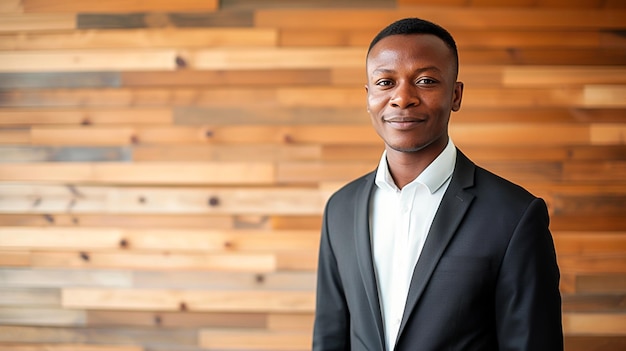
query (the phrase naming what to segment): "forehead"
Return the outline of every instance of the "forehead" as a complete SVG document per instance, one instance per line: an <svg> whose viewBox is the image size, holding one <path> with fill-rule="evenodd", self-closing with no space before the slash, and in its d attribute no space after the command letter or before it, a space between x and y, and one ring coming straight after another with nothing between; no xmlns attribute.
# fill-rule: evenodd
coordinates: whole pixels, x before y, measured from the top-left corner
<svg viewBox="0 0 626 351"><path fill-rule="evenodd" d="M390 66L409 65L423 63L437 67L444 71L453 68L455 64L452 51L443 40L432 34L410 34L406 35L393 35L383 38L373 46L367 58L368 71L372 68L382 66Z"/></svg>

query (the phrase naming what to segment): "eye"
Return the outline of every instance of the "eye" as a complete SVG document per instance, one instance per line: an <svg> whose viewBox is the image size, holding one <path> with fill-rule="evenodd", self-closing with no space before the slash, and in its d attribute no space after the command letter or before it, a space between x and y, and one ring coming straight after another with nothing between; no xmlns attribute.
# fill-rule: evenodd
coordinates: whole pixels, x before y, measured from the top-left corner
<svg viewBox="0 0 626 351"><path fill-rule="evenodd" d="M436 80L429 78L421 78L416 81L416 84L423 85L427 85L436 84L437 82Z"/></svg>
<svg viewBox="0 0 626 351"><path fill-rule="evenodd" d="M377 86L386 87L393 85L393 82L391 80L387 79L381 79L375 83Z"/></svg>

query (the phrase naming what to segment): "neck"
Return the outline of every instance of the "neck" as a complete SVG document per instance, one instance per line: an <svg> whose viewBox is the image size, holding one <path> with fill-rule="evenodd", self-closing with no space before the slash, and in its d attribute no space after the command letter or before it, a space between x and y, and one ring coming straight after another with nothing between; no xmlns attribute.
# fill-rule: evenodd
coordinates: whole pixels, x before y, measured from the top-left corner
<svg viewBox="0 0 626 351"><path fill-rule="evenodd" d="M388 147L386 148L387 152L387 164L391 175L397 187L401 189L419 176L441 153L447 144L442 147L436 148L427 152L424 150L412 152L405 152L394 150Z"/></svg>

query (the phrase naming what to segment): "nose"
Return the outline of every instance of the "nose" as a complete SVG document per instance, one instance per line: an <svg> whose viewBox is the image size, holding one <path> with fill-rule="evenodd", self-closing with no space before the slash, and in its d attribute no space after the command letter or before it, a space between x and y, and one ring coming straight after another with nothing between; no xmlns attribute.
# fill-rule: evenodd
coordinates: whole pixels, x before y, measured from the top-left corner
<svg viewBox="0 0 626 351"><path fill-rule="evenodd" d="M393 95L389 101L389 103L392 107L404 109L418 105L420 102L416 86L410 82L398 82L396 87L393 91Z"/></svg>

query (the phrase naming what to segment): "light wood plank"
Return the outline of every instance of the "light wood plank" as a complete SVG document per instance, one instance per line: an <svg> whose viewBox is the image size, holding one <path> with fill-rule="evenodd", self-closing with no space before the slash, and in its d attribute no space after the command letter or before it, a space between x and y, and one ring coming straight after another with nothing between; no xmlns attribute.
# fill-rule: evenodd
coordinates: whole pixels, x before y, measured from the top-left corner
<svg viewBox="0 0 626 351"><path fill-rule="evenodd" d="M111 287L128 288L132 286L133 282L132 272L128 271L98 270L84 270L42 269L28 269L6 268L0 268L0 279L3 283L4 287L27 288L57 288L70 286L95 287Z"/></svg>
<svg viewBox="0 0 626 351"><path fill-rule="evenodd" d="M201 272L181 271L177 272L169 271L137 271L134 275L134 287L142 289L191 289L214 290L235 290L240 291L257 290L282 291L286 290L303 291L314 291L316 282L316 271L295 271L289 272L283 271L263 273L206 271Z"/></svg>
<svg viewBox="0 0 626 351"><path fill-rule="evenodd" d="M622 335L626 334L624 327L626 324L626 314L620 314L608 313L604 314L584 313L566 313L563 317L563 325L564 333L572 335Z"/></svg>
<svg viewBox="0 0 626 351"><path fill-rule="evenodd" d="M131 310L147 310L170 311L182 310L197 311L226 312L313 312L315 301L314 292L286 291L207 291L155 290L133 290L64 288L62 292L62 303L65 308L112 309Z"/></svg>
<svg viewBox="0 0 626 351"><path fill-rule="evenodd" d="M133 50L115 51L111 50L59 51L0 52L0 72L41 72L64 71L115 71L151 69L156 70L176 70L176 51L165 50Z"/></svg>
<svg viewBox="0 0 626 351"><path fill-rule="evenodd" d="M120 0L99 2L70 0L61 2L51 2L43 0L23 0L24 11L28 13L59 13L67 12L71 13L80 12L131 12L152 11L156 12L163 11L213 11L218 9L219 4L219 0L179 0L175 2L164 0L153 0L149 2L138 0Z"/></svg>
<svg viewBox="0 0 626 351"><path fill-rule="evenodd" d="M250 46L259 47L276 46L278 33L275 29L253 28L159 28L157 29L137 29L79 30L63 32L46 32L10 33L0 34L0 50L43 50L98 49L129 49L152 48L170 48L174 47L195 48Z"/></svg>
<svg viewBox="0 0 626 351"><path fill-rule="evenodd" d="M168 252L160 253L124 253L90 252L83 251L77 252L58 252L38 251L30 253L30 266L40 268L77 268L141 270L180 271L215 271L238 272L275 272L277 268L276 258L272 255L266 254L212 254L172 253Z"/></svg>
<svg viewBox="0 0 626 351"><path fill-rule="evenodd" d="M171 109L152 109L148 108L134 109L100 109L70 109L66 110L34 109L6 109L0 110L0 126L7 126L57 125L81 125L85 126L114 125L148 125L172 124L173 120Z"/></svg>
<svg viewBox="0 0 626 351"><path fill-rule="evenodd" d="M329 194L325 192L309 188L251 188L240 189L218 188L147 188L125 187L118 188L85 186L71 187L47 185L0 183L0 191L3 195L0 199L0 213L41 213L45 214L58 213L150 214L225 214L256 215L260 214L301 215L320 214Z"/></svg>
<svg viewBox="0 0 626 351"><path fill-rule="evenodd" d="M10 287L5 287L10 284L4 284L3 280L3 287L0 287L0 306L28 307L51 308L57 308L61 306L60 290L52 288L32 288ZM0 271L0 277L6 277L6 272Z"/></svg>
<svg viewBox="0 0 626 351"><path fill-rule="evenodd" d="M291 69L296 68L305 69L328 68L362 67L364 63L365 52L364 48L275 48L271 49L259 48L250 49L244 48L237 49L201 50L194 53L192 59L192 66L197 69L222 70L243 69Z"/></svg>
<svg viewBox="0 0 626 351"><path fill-rule="evenodd" d="M595 145L608 145L606 144L622 145L626 144L626 124L592 124L590 132L591 134L591 143Z"/></svg>
<svg viewBox="0 0 626 351"><path fill-rule="evenodd" d="M125 327L113 328L86 328L19 326L0 326L0 343L17 343L29 345L35 343L43 345L52 344L75 344L78 340L86 345L111 345L107 351L119 351L114 348L118 347L125 351L124 347L131 339L134 344L143 345L149 344L154 345L173 345L184 348L195 347L197 343L197 335L196 331L185 329L147 328L140 328L130 329ZM132 346L131 350L135 351L138 346Z"/></svg>
<svg viewBox="0 0 626 351"><path fill-rule="evenodd" d="M241 216L215 215L210 216L204 215L182 214L175 215L125 214L66 214L62 213L56 214L44 213L46 214L0 214L0 226L16 226L25 227L32 226L39 227L70 226L86 228L114 227L129 228L189 228L202 229L211 228L215 230L226 229L232 229L236 227L246 227L250 229L270 229L267 218L263 217L253 220Z"/></svg>
<svg viewBox="0 0 626 351"><path fill-rule="evenodd" d="M13 251L11 252L7 252L0 256L0 266L9 267L25 267L29 266L31 262L29 253L26 251Z"/></svg>
<svg viewBox="0 0 626 351"><path fill-rule="evenodd" d="M70 30L76 28L76 18L75 14L0 14L0 33L5 32L30 31L43 31L66 30Z"/></svg>
<svg viewBox="0 0 626 351"><path fill-rule="evenodd" d="M535 87L540 86L577 85L583 86L584 85L622 84L626 82L626 67L615 67L561 66L536 66L532 67L514 66L508 66L503 68L503 82L504 86L518 87L523 86L531 86Z"/></svg>
<svg viewBox="0 0 626 351"><path fill-rule="evenodd" d="M276 178L274 166L270 163L250 162L243 163L239 162L185 163L180 162L172 163L147 163L139 164L117 163L84 163L43 163L21 164L0 164L0 181L37 181L45 182L105 184L219 184L223 185L246 184L273 184Z"/></svg>
<svg viewBox="0 0 626 351"><path fill-rule="evenodd" d="M91 228L69 227L51 227L43 228L21 227L0 227L0 247L4 250L22 249L41 250L59 249L57 250L79 249L93 251L128 250L171 252L212 252L216 253L225 252L272 252L298 250L308 250L315 251L319 243L319 230L254 230L246 229L224 230L158 229Z"/></svg>
<svg viewBox="0 0 626 351"><path fill-rule="evenodd" d="M0 4L0 13L4 14L5 13L22 13L23 11L23 5L21 0L3 0Z"/></svg>
<svg viewBox="0 0 626 351"><path fill-rule="evenodd" d="M626 232L554 232L553 237L557 250L560 255L568 254L569 255L607 254L618 255L626 252Z"/></svg>
<svg viewBox="0 0 626 351"><path fill-rule="evenodd" d="M268 315L267 327L271 331L291 331L312 332L314 319L314 314L276 314L272 313Z"/></svg>
<svg viewBox="0 0 626 351"><path fill-rule="evenodd" d="M0 325L7 325L60 326L73 326L77 327L85 325L85 312L80 310L75 310L43 308L6 307L0 308Z"/></svg>
<svg viewBox="0 0 626 351"><path fill-rule="evenodd" d="M590 85L585 86L583 91L584 101L584 106L589 107L603 107L622 108L626 107L626 84L618 85ZM620 83L624 83L623 79Z"/></svg>
<svg viewBox="0 0 626 351"><path fill-rule="evenodd" d="M236 144L224 145L215 144L211 145L171 145L167 146L157 145L141 145L133 146L132 151L132 155L133 161L191 162L227 161L234 162L266 162L316 160L321 159L322 147L317 145L290 145L262 144L240 145Z"/></svg>
<svg viewBox="0 0 626 351"><path fill-rule="evenodd" d="M305 332L270 332L254 330L240 330L236 331L228 330L213 330L205 329L200 332L199 342L201 346L205 348L225 350L239 350L243 349L292 351L299 350L309 350L312 343L312 337L311 333Z"/></svg>
<svg viewBox="0 0 626 351"><path fill-rule="evenodd" d="M91 345L70 343L62 344L47 344L0 344L0 351L144 351L145 349L140 346L112 345Z"/></svg>

